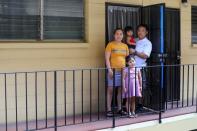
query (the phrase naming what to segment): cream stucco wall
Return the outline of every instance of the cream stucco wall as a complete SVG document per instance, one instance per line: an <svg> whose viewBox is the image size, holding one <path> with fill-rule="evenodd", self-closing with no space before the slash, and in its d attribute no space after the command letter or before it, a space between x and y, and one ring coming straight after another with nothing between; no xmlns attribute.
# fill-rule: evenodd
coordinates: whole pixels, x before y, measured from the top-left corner
<svg viewBox="0 0 197 131"><path fill-rule="evenodd" d="M165 3L167 7L180 8L181 14L181 43L182 63L197 63L197 61L195 58L197 55L197 48L192 47L191 38L191 8L190 4L197 5L197 3L195 0L191 0L188 6L186 7L180 4L180 0L131 0L86 0L85 10L86 22L86 43L68 43L60 42L62 43L54 42L49 43L45 42L9 42L0 42L0 49L1 53L0 58L1 62L0 69L1 72L8 71L14 71L18 70L22 71L33 70L59 69L82 67L104 67L104 59L105 37L105 2L123 3L135 5L147 5L161 3Z"/></svg>
<svg viewBox="0 0 197 131"><path fill-rule="evenodd" d="M46 42L1 42L0 45L0 58L1 62L0 67L0 72L27 71L50 70L60 69L77 68L103 67L105 66L104 61L105 37L105 2L110 2L127 4L138 5L147 5L161 3L165 3L167 7L176 8L180 8L181 18L181 50L182 64L190 63L197 64L197 47L193 47L191 41L191 5L197 5L197 0L191 0L188 6L186 7L181 4L179 0L86 0L85 5L86 41L82 43ZM24 111L25 111L24 106L25 95L24 92L24 83L20 83L19 93L21 93L19 104L20 111L20 115L22 116L21 120L25 120ZM8 108L9 112L15 111L13 105L14 97L14 93L13 80L7 82L9 86L8 91L9 95L8 95L11 105L8 104ZM34 84L30 84L29 93L30 91L29 101L34 101L35 99L31 93L35 91L34 88ZM0 95L3 99L4 95L4 88L3 83L4 79L2 77L1 82L1 93ZM39 89L40 95L40 99L43 100L44 98L44 87L40 86L43 87ZM4 118L4 108L5 107L1 106L0 118ZM51 106L48 111L51 112L51 117L53 114L53 102L51 99ZM53 96L53 90L51 86L48 91L52 93L49 94L49 98ZM12 115L8 116L10 121L14 120L13 113L10 114ZM40 113L41 118L45 118L41 108L39 113ZM44 107L41 100L38 107ZM63 92L58 96L63 99ZM5 105L4 101L0 104ZM59 106L63 106L61 102ZM59 112L63 114L63 110ZM35 105L31 105L30 108L32 107ZM51 80L53 77L51 75ZM73 109L71 107L70 111ZM72 90L69 91L72 93ZM77 91L80 93L80 90ZM60 80L61 82L64 80ZM0 121L3 122L4 120Z"/></svg>

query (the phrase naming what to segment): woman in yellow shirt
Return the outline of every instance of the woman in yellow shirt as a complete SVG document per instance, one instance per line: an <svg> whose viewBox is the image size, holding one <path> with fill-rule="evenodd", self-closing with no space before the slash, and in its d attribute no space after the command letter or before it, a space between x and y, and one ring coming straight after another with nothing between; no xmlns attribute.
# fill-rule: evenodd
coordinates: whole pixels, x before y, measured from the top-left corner
<svg viewBox="0 0 197 131"><path fill-rule="evenodd" d="M113 113L111 109L111 105L113 92L113 87L117 87L118 89L117 99L118 107L118 113L120 114L124 114L124 113L121 109L121 94L122 79L121 70L125 67L126 63L125 61L125 57L129 55L129 50L126 44L122 43L123 37L123 30L119 28L117 28L114 32L114 41L113 41L109 43L108 44L105 51L105 56L106 64L108 71L108 79L107 98L107 116L109 116L109 117L113 115ZM113 81L115 81L115 85L113 85ZM115 69L115 72L113 72L113 69ZM115 75L115 77L112 76ZM115 78L115 80L112 79Z"/></svg>

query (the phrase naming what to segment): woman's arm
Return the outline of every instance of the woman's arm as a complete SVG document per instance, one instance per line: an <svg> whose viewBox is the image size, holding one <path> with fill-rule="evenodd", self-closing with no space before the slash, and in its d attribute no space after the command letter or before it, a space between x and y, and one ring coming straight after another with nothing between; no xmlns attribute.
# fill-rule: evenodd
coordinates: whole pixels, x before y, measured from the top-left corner
<svg viewBox="0 0 197 131"><path fill-rule="evenodd" d="M123 86L122 87L124 92L126 92L126 86L125 88L126 82L125 81L127 74L123 69L122 81L123 83L122 84Z"/></svg>
<svg viewBox="0 0 197 131"><path fill-rule="evenodd" d="M106 64L109 74L110 78L113 79L113 70L111 69L110 60L111 52L105 52L105 58Z"/></svg>
<svg viewBox="0 0 197 131"><path fill-rule="evenodd" d="M110 60L111 52L105 52L105 58L107 69L111 69Z"/></svg>

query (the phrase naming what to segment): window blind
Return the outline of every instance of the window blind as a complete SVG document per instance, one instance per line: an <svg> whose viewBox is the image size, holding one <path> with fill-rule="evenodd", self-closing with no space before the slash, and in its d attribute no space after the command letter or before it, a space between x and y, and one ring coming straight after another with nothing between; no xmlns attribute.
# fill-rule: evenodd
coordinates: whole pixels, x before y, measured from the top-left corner
<svg viewBox="0 0 197 131"><path fill-rule="evenodd" d="M39 4L39 0L0 0L0 39L37 39L39 36L39 9L38 11Z"/></svg>
<svg viewBox="0 0 197 131"><path fill-rule="evenodd" d="M0 40L4 39L8 40L13 39L13 40L22 39L70 39L78 40L78 39L82 40L84 37L84 0L0 0Z"/></svg>
<svg viewBox="0 0 197 131"><path fill-rule="evenodd" d="M197 6L192 6L192 43L193 43L197 44Z"/></svg>
<svg viewBox="0 0 197 131"><path fill-rule="evenodd" d="M44 39L83 39L84 31L84 19L83 4L83 0L44 0Z"/></svg>

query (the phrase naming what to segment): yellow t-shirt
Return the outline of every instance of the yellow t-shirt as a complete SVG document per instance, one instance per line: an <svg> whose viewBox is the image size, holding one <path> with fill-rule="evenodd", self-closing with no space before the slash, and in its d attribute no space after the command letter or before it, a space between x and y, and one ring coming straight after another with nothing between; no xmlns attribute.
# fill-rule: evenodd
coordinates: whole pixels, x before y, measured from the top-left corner
<svg viewBox="0 0 197 131"><path fill-rule="evenodd" d="M123 43L110 42L107 46L105 51L107 52L111 52L110 60L111 68L121 68L125 67L126 64L125 57L129 55L129 50L127 45Z"/></svg>

